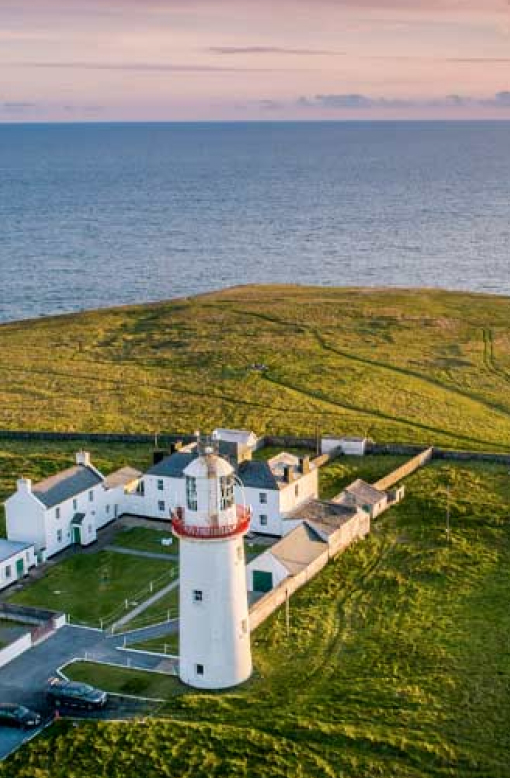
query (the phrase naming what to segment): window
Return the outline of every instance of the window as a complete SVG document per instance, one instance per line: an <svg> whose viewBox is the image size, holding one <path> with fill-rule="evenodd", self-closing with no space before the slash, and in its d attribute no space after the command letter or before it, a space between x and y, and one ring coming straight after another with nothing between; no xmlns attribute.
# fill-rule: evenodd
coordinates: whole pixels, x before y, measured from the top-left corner
<svg viewBox="0 0 510 778"><path fill-rule="evenodd" d="M109 514L110 512L110 505L108 505L110 504L106 505L106 513Z"/></svg>
<svg viewBox="0 0 510 778"><path fill-rule="evenodd" d="M55 517L56 519L60 519L60 515L61 515L59 506L57 507L55 511Z"/></svg>
<svg viewBox="0 0 510 778"><path fill-rule="evenodd" d="M88 526L88 530L89 534L91 534L93 530L93 528L92 524L89 524Z"/></svg>
<svg viewBox="0 0 510 778"><path fill-rule="evenodd" d="M295 497L298 497L299 495L299 484L296 484L295 487Z"/></svg>
<svg viewBox="0 0 510 778"><path fill-rule="evenodd" d="M141 480L138 484L136 489L136 493L141 496L145 496L145 484L143 480Z"/></svg>
<svg viewBox="0 0 510 778"><path fill-rule="evenodd" d="M62 530L60 529L58 530L57 531L57 542L60 543L62 542Z"/></svg>
<svg viewBox="0 0 510 778"><path fill-rule="evenodd" d="M204 676L204 666L201 664L196 664L195 668L196 670L196 675Z"/></svg>
<svg viewBox="0 0 510 778"><path fill-rule="evenodd" d="M94 494L93 490L90 490L89 493L89 502L93 502L94 500Z"/></svg>
<svg viewBox="0 0 510 778"><path fill-rule="evenodd" d="M78 506L78 502L76 498L74 498L73 501L73 510L75 510L76 511Z"/></svg>
<svg viewBox="0 0 510 778"><path fill-rule="evenodd" d="M230 507L234 504L234 479L230 476L222 476L220 479L221 496L220 509L224 510Z"/></svg>
<svg viewBox="0 0 510 778"><path fill-rule="evenodd" d="M7 579L11 578L12 574L12 570L10 565L7 565L5 568L5 578Z"/></svg>
<svg viewBox="0 0 510 778"><path fill-rule="evenodd" d="M267 515L263 514L262 513L259 517L260 526L267 526L268 520L268 519Z"/></svg>
<svg viewBox="0 0 510 778"><path fill-rule="evenodd" d="M164 489L164 483L163 479L158 479L157 483L157 487L158 491L163 491Z"/></svg>
<svg viewBox="0 0 510 778"><path fill-rule="evenodd" d="M158 501L158 507L159 511L165 511L165 501Z"/></svg>
<svg viewBox="0 0 510 778"><path fill-rule="evenodd" d="M193 601L196 602L202 602L203 600L203 594L202 590L193 590Z"/></svg>
<svg viewBox="0 0 510 778"><path fill-rule="evenodd" d="M267 504L267 493L261 492L263 493L259 493L259 500L260 504Z"/></svg>
<svg viewBox="0 0 510 778"><path fill-rule="evenodd" d="M195 477L186 476L186 488L187 506L189 510L197 511L197 483Z"/></svg>

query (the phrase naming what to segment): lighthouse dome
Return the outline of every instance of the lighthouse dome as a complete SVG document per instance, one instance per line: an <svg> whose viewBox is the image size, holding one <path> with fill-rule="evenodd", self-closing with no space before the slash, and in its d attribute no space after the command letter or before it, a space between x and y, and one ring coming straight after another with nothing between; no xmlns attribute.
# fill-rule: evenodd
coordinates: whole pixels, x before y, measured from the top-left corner
<svg viewBox="0 0 510 778"><path fill-rule="evenodd" d="M203 478L206 479L211 477L212 471L216 477L222 477L234 475L234 469L226 460L214 454L207 456L201 456L193 460L184 470L184 475L192 478L199 479Z"/></svg>

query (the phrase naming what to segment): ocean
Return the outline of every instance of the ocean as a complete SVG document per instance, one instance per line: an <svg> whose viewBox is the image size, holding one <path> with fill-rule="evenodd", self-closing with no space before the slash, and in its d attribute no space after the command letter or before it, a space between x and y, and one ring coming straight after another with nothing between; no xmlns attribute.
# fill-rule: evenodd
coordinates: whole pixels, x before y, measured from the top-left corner
<svg viewBox="0 0 510 778"><path fill-rule="evenodd" d="M0 321L177 297L243 283L292 283L344 286L427 286L510 294L510 123L409 122L405 123L325 123L0 125Z"/></svg>

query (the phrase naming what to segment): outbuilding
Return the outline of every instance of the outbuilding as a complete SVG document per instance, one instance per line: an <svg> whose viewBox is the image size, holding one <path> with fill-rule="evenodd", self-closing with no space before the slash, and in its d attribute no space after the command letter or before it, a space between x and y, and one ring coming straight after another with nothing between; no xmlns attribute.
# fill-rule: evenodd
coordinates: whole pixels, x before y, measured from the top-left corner
<svg viewBox="0 0 510 778"><path fill-rule="evenodd" d="M24 542L11 541L4 539L0 539L0 589L4 589L27 574L29 569L36 564L36 559L34 545L30 543Z"/></svg>

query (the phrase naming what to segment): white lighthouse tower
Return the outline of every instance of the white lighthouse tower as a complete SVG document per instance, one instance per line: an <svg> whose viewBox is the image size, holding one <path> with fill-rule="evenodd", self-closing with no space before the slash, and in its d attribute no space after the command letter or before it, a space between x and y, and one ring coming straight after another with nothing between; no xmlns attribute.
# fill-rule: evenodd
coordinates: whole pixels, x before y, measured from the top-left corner
<svg viewBox="0 0 510 778"><path fill-rule="evenodd" d="M235 504L234 495L235 474L230 464L219 456L213 443L199 441L199 457L191 462L184 471L186 482L186 505L174 512L172 525L174 533L180 541L180 678L186 684L203 689L219 689L234 686L247 680L252 671L244 549L244 536L249 528L250 514L246 508Z"/></svg>

